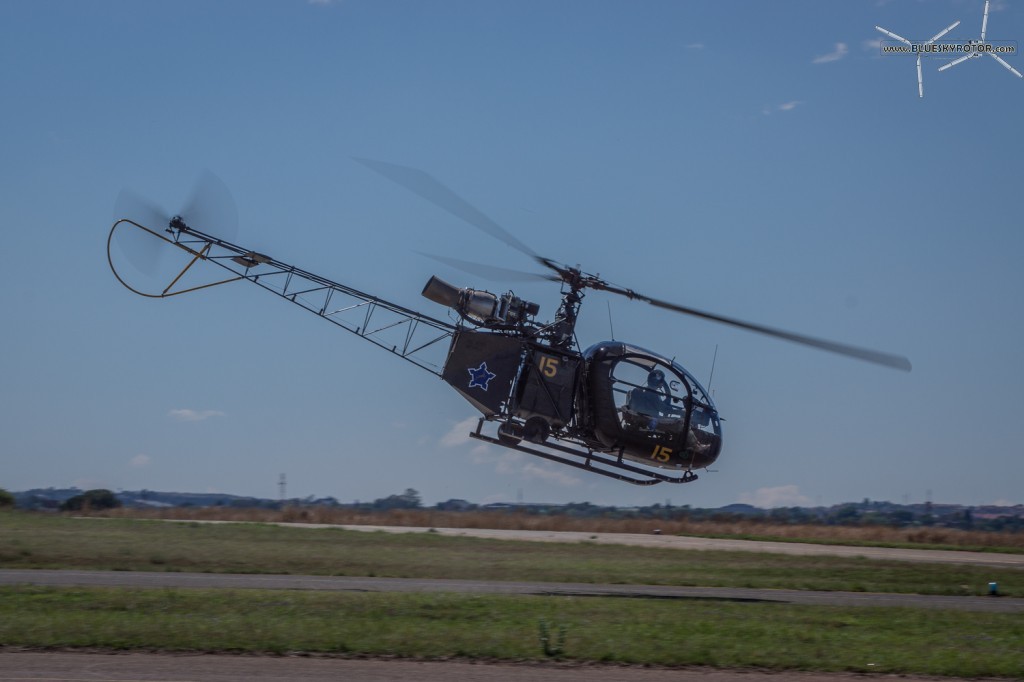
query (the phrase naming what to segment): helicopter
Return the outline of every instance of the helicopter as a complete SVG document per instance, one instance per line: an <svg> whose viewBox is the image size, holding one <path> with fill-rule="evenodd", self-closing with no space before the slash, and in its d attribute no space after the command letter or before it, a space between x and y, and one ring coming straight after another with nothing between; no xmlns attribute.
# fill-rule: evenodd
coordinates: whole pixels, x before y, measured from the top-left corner
<svg viewBox="0 0 1024 682"><path fill-rule="evenodd" d="M559 284L561 301L551 321L539 321L540 306L508 292L501 294L451 284L433 275L420 294L451 311L445 321L385 300L209 234L186 221L188 214L171 216L137 201L112 225L107 242L108 263L116 279L133 293L152 298L167 298L246 280L441 378L480 413L471 438L635 485L692 482L718 458L722 449L722 420L708 390L675 359L622 341L603 341L581 347L574 330L586 291L605 292L671 312L688 315L904 371L912 369L907 358L755 324L654 298L540 255L436 179L422 170L369 159L355 161L531 258L542 271L529 277ZM118 230L134 230L156 244L166 244L182 258L183 267L162 290L144 291L130 283L118 267L111 248ZM219 276L196 283L190 282L197 262L216 265ZM430 257L464 271L479 271L479 265L445 257ZM490 267L491 274L524 273Z"/></svg>

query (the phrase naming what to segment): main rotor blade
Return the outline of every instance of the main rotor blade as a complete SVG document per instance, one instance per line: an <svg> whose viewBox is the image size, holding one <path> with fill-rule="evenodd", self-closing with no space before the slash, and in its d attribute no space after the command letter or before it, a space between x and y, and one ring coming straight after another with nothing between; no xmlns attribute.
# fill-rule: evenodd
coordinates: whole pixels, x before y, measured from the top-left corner
<svg viewBox="0 0 1024 682"><path fill-rule="evenodd" d="M879 31L891 37L908 45L914 45L911 41L888 30L876 25L875 28Z"/></svg>
<svg viewBox="0 0 1024 682"><path fill-rule="evenodd" d="M1021 73L1014 68L1008 63L1000 57L992 52L986 53L993 58L1001 64L1015 75L1020 78L1024 78Z"/></svg>
<svg viewBox="0 0 1024 682"><path fill-rule="evenodd" d="M807 346L905 371L911 371L911 362L905 357L881 352L785 331L715 314L657 299L628 290L603 283L596 288L648 303L653 306L717 322Z"/></svg>
<svg viewBox="0 0 1024 682"><path fill-rule="evenodd" d="M932 37L926 44L932 44L961 23L960 20L958 20L952 24L939 33Z"/></svg>
<svg viewBox="0 0 1024 682"><path fill-rule="evenodd" d="M542 260L539 255L486 215L463 199L453 191L424 171L404 166L363 158L354 158L354 160L433 204L536 260Z"/></svg>
<svg viewBox="0 0 1024 682"><path fill-rule="evenodd" d="M561 281L560 277L481 264L449 257L426 253L418 252L422 255L454 268L491 280L515 282L542 281Z"/></svg>

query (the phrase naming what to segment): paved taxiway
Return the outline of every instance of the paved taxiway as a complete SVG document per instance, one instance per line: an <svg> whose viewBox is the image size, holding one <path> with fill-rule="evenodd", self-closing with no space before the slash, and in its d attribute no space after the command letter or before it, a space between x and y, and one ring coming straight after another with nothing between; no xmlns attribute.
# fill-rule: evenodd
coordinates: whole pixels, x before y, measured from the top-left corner
<svg viewBox="0 0 1024 682"><path fill-rule="evenodd" d="M1024 569L1024 554L1002 554L978 552L852 546L689 537L669 535L551 531L532 531L453 528L421 528L394 526L366 526L350 525L334 526L306 524L307 527L334 527L360 531L397 533L428 532L449 536L460 536L492 539L574 543L613 544L671 549L735 551L811 556L861 557L871 559L936 563L970 564L984 566Z"/></svg>
<svg viewBox="0 0 1024 682"><path fill-rule="evenodd" d="M202 573L2 569L0 573L0 584L19 584L148 588L273 589L371 592L434 592L523 595L668 599L692 599L782 603L811 605L933 608L970 611L1024 613L1024 599L1011 598L813 591L765 589L639 585L436 579L374 578L369 577L224 574Z"/></svg>
<svg viewBox="0 0 1024 682"><path fill-rule="evenodd" d="M131 653L119 654L64 652L0 652L0 681L99 682L321 682L340 680L355 682L530 682L540 679L552 682L848 682L863 681L866 676L846 673L777 673L704 669L670 669L598 665L476 663L456 661L425 662L402 660L377 660L290 656L247 656ZM901 676L901 682L937 681L941 678Z"/></svg>

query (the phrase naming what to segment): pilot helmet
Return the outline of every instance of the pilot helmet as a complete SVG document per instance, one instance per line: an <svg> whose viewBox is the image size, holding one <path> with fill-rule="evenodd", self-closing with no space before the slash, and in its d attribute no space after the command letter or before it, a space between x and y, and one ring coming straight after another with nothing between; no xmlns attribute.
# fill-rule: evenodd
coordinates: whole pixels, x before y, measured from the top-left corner
<svg viewBox="0 0 1024 682"><path fill-rule="evenodd" d="M648 386L659 386L664 384L665 378L664 372L660 370L656 369L649 373L647 380Z"/></svg>

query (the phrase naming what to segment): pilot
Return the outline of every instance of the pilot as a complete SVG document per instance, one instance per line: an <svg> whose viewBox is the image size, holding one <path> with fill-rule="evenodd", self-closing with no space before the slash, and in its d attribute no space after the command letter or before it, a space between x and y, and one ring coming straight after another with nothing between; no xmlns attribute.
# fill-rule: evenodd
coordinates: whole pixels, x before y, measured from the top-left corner
<svg viewBox="0 0 1024 682"><path fill-rule="evenodd" d="M663 371L656 368L648 374L646 387L638 387L631 390L629 394L629 406L632 410L652 417L667 416L679 416L680 410L671 406L671 393Z"/></svg>
<svg viewBox="0 0 1024 682"><path fill-rule="evenodd" d="M646 387L636 387L629 392L627 405L629 409L646 417L641 428L651 431L673 431L675 426L679 425L684 412L683 407L677 407L672 404L672 393L662 370L656 369L648 374ZM692 424L685 436L686 448L690 453L703 454L713 446L711 442L702 442L694 431L698 424ZM701 413L697 420L705 419L711 421Z"/></svg>

